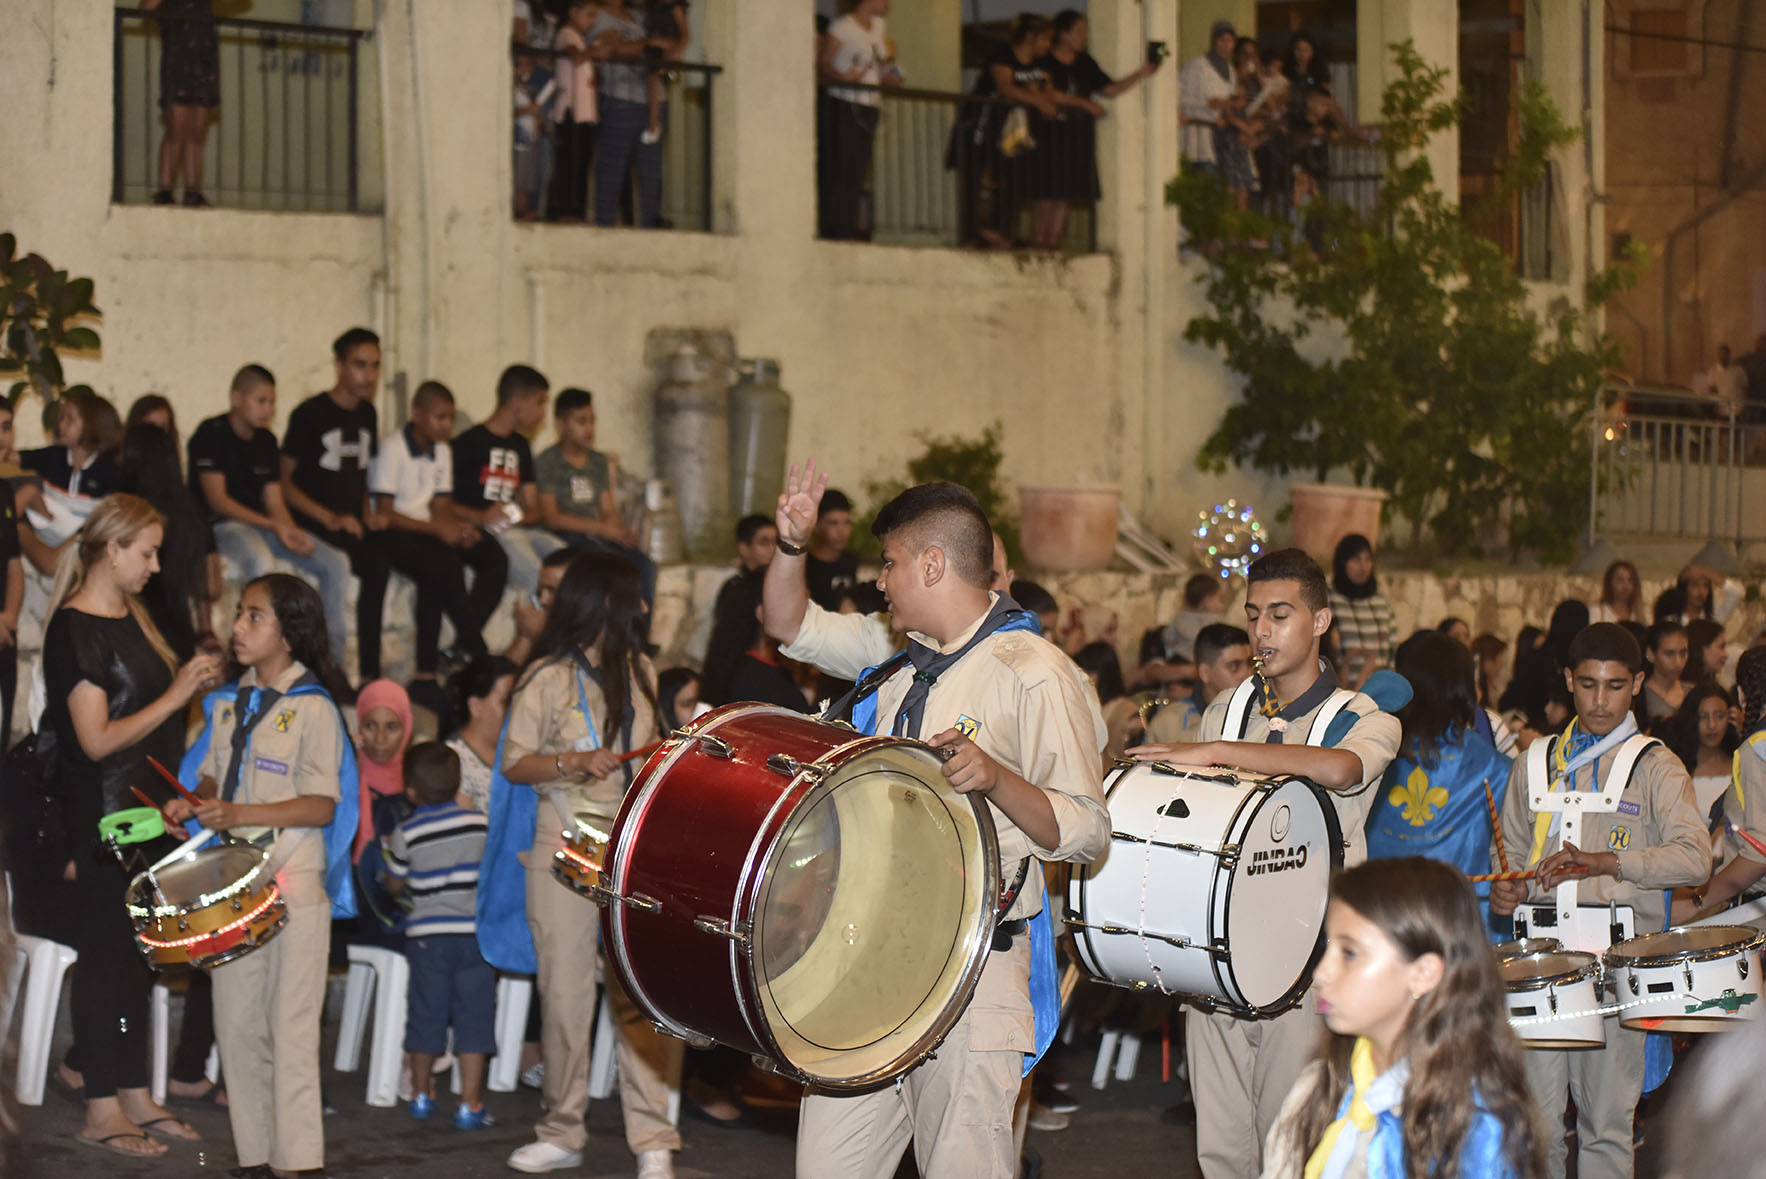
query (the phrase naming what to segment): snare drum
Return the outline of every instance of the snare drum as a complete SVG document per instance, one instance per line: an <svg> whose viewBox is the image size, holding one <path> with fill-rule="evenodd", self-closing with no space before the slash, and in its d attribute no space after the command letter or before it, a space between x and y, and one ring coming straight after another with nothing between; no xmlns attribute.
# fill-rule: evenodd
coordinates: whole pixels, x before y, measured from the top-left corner
<svg viewBox="0 0 1766 1179"><path fill-rule="evenodd" d="M1499 961L1539 954L1561 952L1564 948L1561 942L1553 938L1527 938L1527 939L1507 941L1493 945L1492 949Z"/></svg>
<svg viewBox="0 0 1766 1179"><path fill-rule="evenodd" d="M578 893L592 897L597 895L606 860L608 837L604 822L578 815L573 819L573 826L564 832L562 848L555 854L552 871L554 877Z"/></svg>
<svg viewBox="0 0 1766 1179"><path fill-rule="evenodd" d="M1627 1027L1666 1032L1715 1032L1758 1017L1761 995L1761 946L1766 943L1766 933L1740 926L1699 926L1678 928L1637 937L1614 945L1604 957L1621 1008L1621 1023Z"/></svg>
<svg viewBox="0 0 1766 1179"><path fill-rule="evenodd" d="M188 851L152 873L142 872L132 880L125 898L133 924L137 945L150 965L159 968L183 965L209 968L235 959L266 943L286 922L286 910L272 873L267 870L268 851L245 843L229 843Z"/></svg>
<svg viewBox="0 0 1766 1179"><path fill-rule="evenodd" d="M1557 1049L1600 1047L1605 1044L1604 1018L1600 1010L1601 973L1599 960L1592 954L1574 951L1548 950L1502 960L1499 967L1506 991L1505 999L1511 1026L1526 1048Z"/></svg>
<svg viewBox="0 0 1766 1179"><path fill-rule="evenodd" d="M1098 862L1074 868L1066 910L1081 964L1103 982L1182 995L1203 1006L1250 1016L1271 1016L1296 1006L1304 993L1321 949L1330 877L1343 861L1336 811L1315 785L1300 778L1259 776L1232 770L1191 770L1149 762L1115 769L1105 784L1113 831L1110 849Z"/></svg>
<svg viewBox="0 0 1766 1179"><path fill-rule="evenodd" d="M991 815L980 796L959 794L943 779L939 754L920 741L871 737L773 706L733 703L710 713L653 753L627 793L613 827L601 883L591 893L609 904L603 935L608 959L631 998L665 1031L693 1042L715 1041L748 1052L767 1067L827 1090L854 1091L878 1087L927 1057L961 1016L990 953L1000 885L997 841Z"/></svg>

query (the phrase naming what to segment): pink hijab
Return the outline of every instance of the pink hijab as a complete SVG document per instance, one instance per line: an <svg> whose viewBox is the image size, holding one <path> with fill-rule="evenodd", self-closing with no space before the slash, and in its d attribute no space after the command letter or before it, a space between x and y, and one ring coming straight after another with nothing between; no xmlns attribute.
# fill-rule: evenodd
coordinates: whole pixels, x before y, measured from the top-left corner
<svg viewBox="0 0 1766 1179"><path fill-rule="evenodd" d="M396 795L403 792L403 756L410 743L413 723L412 708L406 689L391 680L379 679L364 685L359 692L356 706L358 719L375 709L384 707L392 711L401 721L403 737L395 758L389 763L377 763L358 752L358 770L360 782L358 830L354 842L354 855L359 858L362 850L375 836L371 802L373 795Z"/></svg>

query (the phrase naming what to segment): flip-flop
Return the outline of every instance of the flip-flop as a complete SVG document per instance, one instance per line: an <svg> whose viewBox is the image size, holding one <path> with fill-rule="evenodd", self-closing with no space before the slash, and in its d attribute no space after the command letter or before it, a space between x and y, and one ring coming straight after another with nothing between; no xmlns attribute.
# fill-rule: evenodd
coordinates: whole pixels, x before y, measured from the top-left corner
<svg viewBox="0 0 1766 1179"><path fill-rule="evenodd" d="M227 1106L220 1099L226 1093L225 1086L211 1082L202 1094L179 1094L168 1091L167 1100L169 1104L194 1107L211 1107L225 1110Z"/></svg>
<svg viewBox="0 0 1766 1179"><path fill-rule="evenodd" d="M138 1124L140 1129L156 1138L169 1142L197 1142L202 1140L199 1133L174 1115L169 1115ZM174 1134L154 1129L163 1126L167 1123L172 1123L188 1131L188 1134Z"/></svg>
<svg viewBox="0 0 1766 1179"><path fill-rule="evenodd" d="M150 1159L160 1157L168 1152L142 1152L124 1149L110 1144L120 1139L131 1138L138 1138L150 1143L154 1140L148 1134L137 1132L123 1132L94 1139L81 1134L74 1135L75 1141L89 1147L127 1158L140 1159Z"/></svg>
<svg viewBox="0 0 1766 1179"><path fill-rule="evenodd" d="M75 1087L66 1082L59 1074L57 1070L51 1069L46 1080L48 1090L65 1100L83 1109L85 1102L85 1091L83 1086Z"/></svg>

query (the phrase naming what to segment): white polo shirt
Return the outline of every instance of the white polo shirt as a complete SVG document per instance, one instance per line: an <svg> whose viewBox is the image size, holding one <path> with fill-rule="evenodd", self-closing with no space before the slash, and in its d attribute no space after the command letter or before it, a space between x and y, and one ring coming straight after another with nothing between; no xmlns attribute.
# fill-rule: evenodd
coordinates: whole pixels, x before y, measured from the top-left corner
<svg viewBox="0 0 1766 1179"><path fill-rule="evenodd" d="M436 495L452 495L453 471L451 450L446 444L432 447L426 452L420 450L415 442L411 427L407 425L384 440L370 465L368 482L370 495L391 497L394 512L413 519L427 521L431 520L431 502Z"/></svg>

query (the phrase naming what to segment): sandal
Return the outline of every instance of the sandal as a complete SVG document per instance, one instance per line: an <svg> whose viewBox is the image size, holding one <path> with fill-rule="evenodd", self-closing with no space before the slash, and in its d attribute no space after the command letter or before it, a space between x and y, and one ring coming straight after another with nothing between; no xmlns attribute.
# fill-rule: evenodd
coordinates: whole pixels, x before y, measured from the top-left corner
<svg viewBox="0 0 1766 1179"><path fill-rule="evenodd" d="M152 1145L155 1141L143 1132L121 1132L94 1139L78 1133L74 1136L76 1141L84 1145L128 1158L156 1158L168 1152L164 1150L152 1151L133 1150L112 1144L121 1139L139 1139Z"/></svg>
<svg viewBox="0 0 1766 1179"><path fill-rule="evenodd" d="M194 1107L205 1106L221 1109L227 1109L225 1086L211 1082L201 1094L178 1094L167 1091L167 1103Z"/></svg>
<svg viewBox="0 0 1766 1179"><path fill-rule="evenodd" d="M140 1129L153 1136L165 1141L201 1141L201 1135L192 1127L172 1114L140 1123ZM167 1123L180 1128L188 1133L174 1133L167 1130L156 1130L155 1127L163 1127Z"/></svg>

